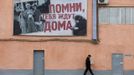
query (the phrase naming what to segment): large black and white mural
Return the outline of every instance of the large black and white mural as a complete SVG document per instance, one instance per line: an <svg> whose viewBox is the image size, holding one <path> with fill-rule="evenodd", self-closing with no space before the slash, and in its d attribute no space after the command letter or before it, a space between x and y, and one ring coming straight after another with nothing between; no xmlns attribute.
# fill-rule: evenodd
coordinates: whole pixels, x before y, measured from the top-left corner
<svg viewBox="0 0 134 75"><path fill-rule="evenodd" d="M86 36L87 32L87 0L14 0L14 29L13 34L16 35L27 35L44 36Z"/></svg>

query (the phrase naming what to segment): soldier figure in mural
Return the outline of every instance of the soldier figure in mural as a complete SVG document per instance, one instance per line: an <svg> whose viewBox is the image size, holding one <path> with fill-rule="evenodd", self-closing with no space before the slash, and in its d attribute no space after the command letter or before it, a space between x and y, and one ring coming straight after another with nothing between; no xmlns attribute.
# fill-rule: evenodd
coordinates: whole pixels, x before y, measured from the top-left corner
<svg viewBox="0 0 134 75"><path fill-rule="evenodd" d="M94 74L92 71L91 66L92 62L91 59L91 55L88 55L85 62L86 68L84 72L84 75L86 75L88 71L88 69L91 74L91 75L95 75Z"/></svg>
<svg viewBox="0 0 134 75"><path fill-rule="evenodd" d="M21 9L20 4L15 4L14 7L14 35L18 35L22 33L21 26L20 28L21 24L20 26L19 14L20 14L22 10Z"/></svg>
<svg viewBox="0 0 134 75"><path fill-rule="evenodd" d="M37 9L37 5L35 4L33 4L32 7L34 12L33 16L35 24L37 31L43 31L43 22L41 20L41 13L39 9Z"/></svg>
<svg viewBox="0 0 134 75"><path fill-rule="evenodd" d="M22 31L20 27L20 24L18 20L18 16L16 11L14 9L14 35L18 35L22 33Z"/></svg>
<svg viewBox="0 0 134 75"><path fill-rule="evenodd" d="M33 16L34 12L31 8L31 6L28 2L26 5L26 10L24 12L24 17L26 24L26 32L28 33L37 31L34 23L34 19Z"/></svg>

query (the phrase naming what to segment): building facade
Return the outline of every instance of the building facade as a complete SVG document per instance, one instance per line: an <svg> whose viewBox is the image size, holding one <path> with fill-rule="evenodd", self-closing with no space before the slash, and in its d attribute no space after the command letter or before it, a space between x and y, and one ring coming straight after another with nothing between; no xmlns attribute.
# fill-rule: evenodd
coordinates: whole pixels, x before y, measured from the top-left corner
<svg viewBox="0 0 134 75"><path fill-rule="evenodd" d="M85 60L88 54L92 54L93 65L92 63L93 72L97 75L134 75L134 42L134 33L133 35L134 29L133 25L134 23L134 0L109 0L108 4L104 5L98 4L98 17L97 15L98 23L98 32L99 38L98 36L99 41L95 44L92 40L93 35L93 0L87 0L87 36L83 36L63 37L56 37L28 36L18 36L13 35L13 1L11 0L0 0L0 75L39 75L39 73L41 73L45 75L82 75L84 71L85 65ZM42 69L44 69L43 71L42 73Z"/></svg>

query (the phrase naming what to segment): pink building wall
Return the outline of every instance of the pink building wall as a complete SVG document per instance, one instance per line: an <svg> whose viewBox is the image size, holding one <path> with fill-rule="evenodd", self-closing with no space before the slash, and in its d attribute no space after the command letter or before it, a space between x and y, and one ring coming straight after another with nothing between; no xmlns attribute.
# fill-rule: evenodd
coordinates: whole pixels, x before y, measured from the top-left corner
<svg viewBox="0 0 134 75"><path fill-rule="evenodd" d="M84 37L45 37L25 36L13 36L13 4L12 0L0 0L0 69L32 69L33 67L33 50L37 49L41 50L45 50L45 68L48 69L70 69L68 70L75 69L83 69L84 67L85 59L88 54L91 54L93 58L94 64L93 63L93 68L97 70L111 70L112 68L112 53L122 53L125 55L131 55L130 57L126 56L124 58L124 69L129 70L134 70L134 64L133 66L134 60L134 33L134 29L133 25L99 25L99 35L100 43L98 44L94 44L91 42L92 32L92 0L88 0L88 35ZM109 6L134 6L134 0L110 0Z"/></svg>

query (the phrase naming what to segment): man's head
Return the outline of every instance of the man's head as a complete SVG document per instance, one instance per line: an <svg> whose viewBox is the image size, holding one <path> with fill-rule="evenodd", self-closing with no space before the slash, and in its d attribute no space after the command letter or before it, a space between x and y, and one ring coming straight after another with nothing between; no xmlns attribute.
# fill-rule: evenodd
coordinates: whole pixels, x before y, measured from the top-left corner
<svg viewBox="0 0 134 75"><path fill-rule="evenodd" d="M78 15L77 14L74 18L76 23L78 23L84 18L82 16Z"/></svg>
<svg viewBox="0 0 134 75"><path fill-rule="evenodd" d="M88 55L88 57L91 57L91 55Z"/></svg>
<svg viewBox="0 0 134 75"><path fill-rule="evenodd" d="M37 9L37 5L35 3L32 5L33 9Z"/></svg>
<svg viewBox="0 0 134 75"><path fill-rule="evenodd" d="M26 3L26 9L30 9L31 5L28 3Z"/></svg>

